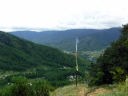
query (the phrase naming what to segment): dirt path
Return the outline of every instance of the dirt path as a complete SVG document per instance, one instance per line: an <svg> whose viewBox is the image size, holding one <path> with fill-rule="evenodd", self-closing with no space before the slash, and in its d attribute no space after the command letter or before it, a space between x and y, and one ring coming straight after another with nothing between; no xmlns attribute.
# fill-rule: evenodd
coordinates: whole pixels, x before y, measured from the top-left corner
<svg viewBox="0 0 128 96"><path fill-rule="evenodd" d="M84 86L85 87L79 87L79 89L78 96L96 96L100 94L108 93L112 92L110 90L103 88L98 88L90 90L88 89Z"/></svg>
<svg viewBox="0 0 128 96"><path fill-rule="evenodd" d="M82 86L78 87L78 96L86 96L86 94L88 91L88 90L85 86Z"/></svg>
<svg viewBox="0 0 128 96"><path fill-rule="evenodd" d="M110 90L103 88L99 88L97 89L96 89L93 91L87 94L86 96L96 96L100 94L108 93L112 92Z"/></svg>
<svg viewBox="0 0 128 96"><path fill-rule="evenodd" d="M66 87L59 88L53 92L52 93L50 96L96 96L100 94L108 93L112 92L110 90L103 88L98 88L90 89L86 86L84 84L80 84L76 87L75 85L64 86Z"/></svg>

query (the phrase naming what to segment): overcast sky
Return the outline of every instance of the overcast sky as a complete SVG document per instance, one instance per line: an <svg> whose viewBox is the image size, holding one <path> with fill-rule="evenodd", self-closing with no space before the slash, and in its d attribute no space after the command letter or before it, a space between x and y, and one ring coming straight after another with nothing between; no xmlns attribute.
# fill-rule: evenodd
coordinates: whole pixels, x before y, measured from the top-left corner
<svg viewBox="0 0 128 96"><path fill-rule="evenodd" d="M128 23L128 0L0 0L0 30L7 31L28 29L33 30L50 30L54 29L55 30L60 29L81 28L87 28L100 29L114 27L122 26L122 24L124 24Z"/></svg>

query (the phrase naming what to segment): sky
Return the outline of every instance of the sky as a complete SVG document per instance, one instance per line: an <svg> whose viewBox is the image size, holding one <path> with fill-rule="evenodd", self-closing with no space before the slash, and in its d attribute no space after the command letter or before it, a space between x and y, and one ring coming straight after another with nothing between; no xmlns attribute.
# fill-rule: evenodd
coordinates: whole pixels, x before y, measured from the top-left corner
<svg viewBox="0 0 128 96"><path fill-rule="evenodd" d="M74 29L78 28L95 29L104 29L114 27L119 27L123 25L124 24L128 23L128 8L127 3L128 5L128 0L0 0L0 30L5 31L27 30L41 31L44 30L57 30Z"/></svg>

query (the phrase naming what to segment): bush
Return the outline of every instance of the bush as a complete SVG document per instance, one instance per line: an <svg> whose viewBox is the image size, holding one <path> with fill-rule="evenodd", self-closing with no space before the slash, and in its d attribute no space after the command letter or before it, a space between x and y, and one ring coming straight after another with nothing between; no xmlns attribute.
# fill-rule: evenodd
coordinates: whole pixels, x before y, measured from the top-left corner
<svg viewBox="0 0 128 96"><path fill-rule="evenodd" d="M128 96L128 90L127 92L128 88L128 79L126 79L126 81L122 83L116 85L116 86L115 90L111 93L100 95L97 96Z"/></svg>
<svg viewBox="0 0 128 96"><path fill-rule="evenodd" d="M53 89L49 84L47 84L49 83L44 80L39 80L36 82L34 82L32 86L33 86L33 88L34 96L49 96L49 91Z"/></svg>
<svg viewBox="0 0 128 96"><path fill-rule="evenodd" d="M32 89L31 91L31 86L29 84L28 80L26 78L22 77L17 77L19 78L13 78L13 82L14 81L12 88L11 86L11 91L10 96L32 96L33 94Z"/></svg>
<svg viewBox="0 0 128 96"><path fill-rule="evenodd" d="M29 80L24 77L15 77L12 79L12 83L9 84L11 85L6 85L6 87L2 88L0 91L0 96L49 96L50 89L51 90L53 89L46 81L42 80L38 80L34 82L30 82L30 80Z"/></svg>

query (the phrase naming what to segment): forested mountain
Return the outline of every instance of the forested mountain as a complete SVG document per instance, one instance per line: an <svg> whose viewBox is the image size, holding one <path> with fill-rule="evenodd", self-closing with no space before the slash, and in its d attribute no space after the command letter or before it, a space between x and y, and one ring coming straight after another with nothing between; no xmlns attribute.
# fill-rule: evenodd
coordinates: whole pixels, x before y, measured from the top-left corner
<svg viewBox="0 0 128 96"><path fill-rule="evenodd" d="M0 70L3 71L23 72L31 72L28 74L29 73L23 74L30 78L41 78L39 77L45 78L50 81L56 82L56 80L59 84L59 80L61 82L63 82L66 80L68 80L68 76L69 76L72 74L74 74L75 64L75 58L73 55L69 55L62 52L57 49L48 47L43 45L39 45L28 41L27 40L19 39L19 38L7 33L1 32L0 33ZM80 70L85 70L86 68L86 64L90 63L89 62L85 60L79 59L79 62ZM64 83L60 83L62 84Z"/></svg>
<svg viewBox="0 0 128 96"><path fill-rule="evenodd" d="M35 42L40 44L44 44L50 46L61 49L62 50L70 51L74 51L76 49L74 48L75 42L75 38L79 38L79 51L87 51L100 50L105 48L109 46L111 42L118 39L120 35L120 28L112 28L108 29L104 29L100 30L92 29L75 29L59 31L47 31L41 32L27 31L23 31L11 32L11 34L13 34L22 38Z"/></svg>

